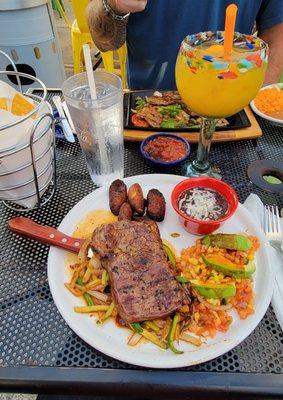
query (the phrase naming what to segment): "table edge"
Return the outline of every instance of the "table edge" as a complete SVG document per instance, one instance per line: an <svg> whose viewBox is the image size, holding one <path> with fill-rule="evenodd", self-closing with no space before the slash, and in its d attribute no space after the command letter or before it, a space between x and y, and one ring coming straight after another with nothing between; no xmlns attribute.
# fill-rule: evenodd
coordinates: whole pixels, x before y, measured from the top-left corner
<svg viewBox="0 0 283 400"><path fill-rule="evenodd" d="M150 370L105 369L64 367L2 366L0 370L0 392L49 393L80 394L113 395L113 391L118 396L126 395L131 396L166 398L174 396L175 400L193 393L195 399L213 394L217 395L219 399L226 398L228 394L236 397L245 395L245 400L249 398L274 398L283 397L283 374L241 373L176 371Z"/></svg>

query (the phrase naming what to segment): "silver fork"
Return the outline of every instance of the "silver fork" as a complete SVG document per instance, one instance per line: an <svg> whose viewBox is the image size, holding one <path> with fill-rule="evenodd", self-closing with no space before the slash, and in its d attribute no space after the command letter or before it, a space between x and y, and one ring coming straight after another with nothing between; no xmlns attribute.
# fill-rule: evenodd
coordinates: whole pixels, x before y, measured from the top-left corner
<svg viewBox="0 0 283 400"><path fill-rule="evenodd" d="M264 210L264 231L267 238L272 247L273 247L278 251L279 251L283 252L282 232L281 228L279 212L278 207L274 205L265 205Z"/></svg>

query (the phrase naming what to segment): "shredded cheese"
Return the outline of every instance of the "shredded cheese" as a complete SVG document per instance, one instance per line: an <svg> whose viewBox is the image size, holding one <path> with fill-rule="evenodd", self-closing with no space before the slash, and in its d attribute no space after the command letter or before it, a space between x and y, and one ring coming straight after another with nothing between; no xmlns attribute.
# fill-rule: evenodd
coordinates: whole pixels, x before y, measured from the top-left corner
<svg viewBox="0 0 283 400"><path fill-rule="evenodd" d="M227 213L228 206L227 201L222 195L215 191L210 189L200 188L194 188L186 192L181 197L179 201L179 206L180 210L192 218L202 220L216 220L220 218Z"/></svg>
<svg viewBox="0 0 283 400"><path fill-rule="evenodd" d="M261 112L266 113L271 113L281 111L283 111L283 91L278 88L273 87L275 88L265 89L260 91L256 97L254 101L254 102L256 106Z"/></svg>

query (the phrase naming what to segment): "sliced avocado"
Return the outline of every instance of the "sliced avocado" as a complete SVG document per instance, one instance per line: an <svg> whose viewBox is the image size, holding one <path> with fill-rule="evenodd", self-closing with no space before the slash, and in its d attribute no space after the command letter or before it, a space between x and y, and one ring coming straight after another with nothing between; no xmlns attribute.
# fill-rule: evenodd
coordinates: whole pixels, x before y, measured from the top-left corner
<svg viewBox="0 0 283 400"><path fill-rule="evenodd" d="M218 246L218 247L227 249L243 251L249 250L252 246L252 243L250 239L245 236L236 234L213 234L215 235L210 235L206 236L202 239L202 243L208 246L212 245L213 246Z"/></svg>
<svg viewBox="0 0 283 400"><path fill-rule="evenodd" d="M231 283L232 284L221 284L205 283L201 283L196 280L191 280L190 283L192 287L196 289L201 296L212 299L221 299L229 297L235 296L236 293L236 289L235 284Z"/></svg>
<svg viewBox="0 0 283 400"><path fill-rule="evenodd" d="M247 277L248 279L255 271L255 264L252 262L250 262L242 268L238 265L233 263L222 255L221 254L218 254L214 255L202 255L203 260L207 266L211 267L217 271L221 272L225 275L241 278Z"/></svg>

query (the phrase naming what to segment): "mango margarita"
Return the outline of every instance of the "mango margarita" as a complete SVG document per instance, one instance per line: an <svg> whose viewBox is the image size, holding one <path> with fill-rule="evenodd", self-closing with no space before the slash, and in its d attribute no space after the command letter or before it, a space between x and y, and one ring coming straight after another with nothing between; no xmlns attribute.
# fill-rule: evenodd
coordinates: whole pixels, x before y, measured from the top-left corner
<svg viewBox="0 0 283 400"><path fill-rule="evenodd" d="M182 43L176 63L176 82L178 90L184 103L193 111L201 116L217 118L229 116L238 112L246 106L255 97L263 82L267 64L267 49L264 43L252 36L240 35L234 45L230 60L224 60L223 55L223 44L219 44L221 41L221 31L212 37L199 39L198 36L204 33L188 36ZM195 42L200 42L200 44L195 45Z"/></svg>

